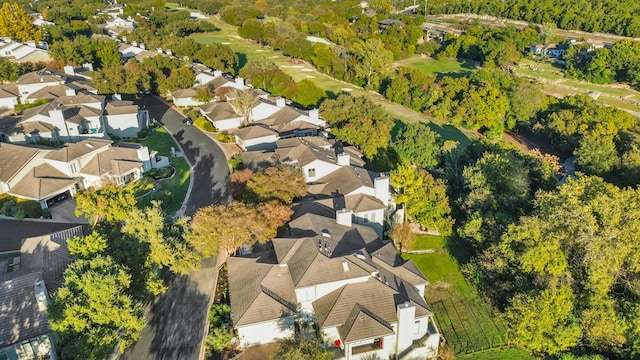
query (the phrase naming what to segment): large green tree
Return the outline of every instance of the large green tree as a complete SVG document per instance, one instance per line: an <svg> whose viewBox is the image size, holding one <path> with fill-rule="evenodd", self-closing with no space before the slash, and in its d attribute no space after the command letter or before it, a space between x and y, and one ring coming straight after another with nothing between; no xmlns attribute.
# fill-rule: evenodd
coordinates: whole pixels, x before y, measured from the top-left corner
<svg viewBox="0 0 640 360"><path fill-rule="evenodd" d="M381 40L376 38L370 38L365 41L356 41L351 45L350 50L357 60L353 68L356 77L363 79L367 88L375 90L379 89L380 83L384 78L390 74L393 57L392 53L385 48Z"/></svg>
<svg viewBox="0 0 640 360"><path fill-rule="evenodd" d="M118 345L121 350L138 339L145 325L142 305L134 300L130 294L131 276L128 269L118 264L111 257L97 256L91 259L76 260L65 272L63 286L54 293L48 308L50 328L60 335L59 343L66 357L77 359L107 359Z"/></svg>
<svg viewBox="0 0 640 360"><path fill-rule="evenodd" d="M393 141L391 145L398 154L400 158L423 168L434 168L440 163L440 147L441 143L440 136L429 128L425 123L416 123L414 124L409 124L401 130Z"/></svg>

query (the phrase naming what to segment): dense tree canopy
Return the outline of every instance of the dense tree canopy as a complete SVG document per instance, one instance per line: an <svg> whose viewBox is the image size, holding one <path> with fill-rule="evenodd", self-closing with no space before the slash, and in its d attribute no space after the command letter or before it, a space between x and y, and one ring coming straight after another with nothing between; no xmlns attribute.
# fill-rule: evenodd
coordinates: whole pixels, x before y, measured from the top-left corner
<svg viewBox="0 0 640 360"><path fill-rule="evenodd" d="M111 257L99 256L93 258L77 260L64 272L64 285L55 292L49 305L49 324L60 336L59 344L67 357L75 359L104 359L110 357L118 344L121 351L138 338L145 325L142 305L134 300L130 295L131 279L128 269L114 261Z"/></svg>
<svg viewBox="0 0 640 360"><path fill-rule="evenodd" d="M16 41L22 42L31 41L39 42L43 37L42 30L33 24L33 20L29 14L27 14L23 7L16 3L4 2L0 8L0 36L4 37L8 37Z"/></svg>

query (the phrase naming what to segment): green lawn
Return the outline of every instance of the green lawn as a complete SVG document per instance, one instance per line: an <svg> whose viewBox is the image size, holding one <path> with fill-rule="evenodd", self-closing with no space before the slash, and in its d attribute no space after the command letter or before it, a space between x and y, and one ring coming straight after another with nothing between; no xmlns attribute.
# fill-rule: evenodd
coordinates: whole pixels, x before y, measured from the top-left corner
<svg viewBox="0 0 640 360"><path fill-rule="evenodd" d="M487 360L535 360L536 358L525 351L519 349L513 348L506 348L504 349L495 349L466 355L457 357L460 359Z"/></svg>
<svg viewBox="0 0 640 360"><path fill-rule="evenodd" d="M420 56L415 56L411 58L397 62L398 65L414 68L426 74L436 74L454 76L463 76L468 74L471 72L476 70L476 66L474 62L458 59L444 59L424 58Z"/></svg>
<svg viewBox="0 0 640 360"><path fill-rule="evenodd" d="M156 193L152 194L143 198L140 202L142 206L147 206L152 199L165 199L164 202L169 202L169 206L166 209L167 213L171 214L179 209L184 201L189 184L190 170L189 166L185 158L181 157L171 157L170 160L176 171L175 175L169 179L156 181ZM161 127L154 130L146 140L140 141L151 150L156 150L160 155L169 156L171 147L179 152L179 148L171 135L163 128ZM144 193L144 189L140 189L139 194Z"/></svg>
<svg viewBox="0 0 640 360"><path fill-rule="evenodd" d="M173 138L163 127L159 127L153 131L151 131L149 136L146 140L142 140L141 143L148 147L150 151L157 150L159 155L170 156L171 153L170 150L172 146L177 152L179 149Z"/></svg>
<svg viewBox="0 0 640 360"><path fill-rule="evenodd" d="M507 344L506 328L484 302L479 297L476 291L465 279L456 260L450 255L445 238L434 236L419 236L413 248L417 250L422 249L432 249L434 253L418 254L404 254L403 258L413 260L431 283L425 290L425 297L435 315L440 330L457 354L467 354ZM464 252L463 248L457 248L456 252ZM493 359L503 359L497 357Z"/></svg>

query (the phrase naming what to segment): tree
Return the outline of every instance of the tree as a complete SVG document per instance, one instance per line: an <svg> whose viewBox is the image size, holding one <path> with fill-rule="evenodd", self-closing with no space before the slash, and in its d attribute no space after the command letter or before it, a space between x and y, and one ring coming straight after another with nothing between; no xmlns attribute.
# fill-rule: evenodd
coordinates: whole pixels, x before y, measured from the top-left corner
<svg viewBox="0 0 640 360"><path fill-rule="evenodd" d="M291 204L294 199L302 197L307 194L307 188L305 178L301 170L298 168L286 166L271 167L259 172L253 173L246 183L246 187L243 198L246 202L257 204L262 202L277 201L283 204Z"/></svg>
<svg viewBox="0 0 640 360"><path fill-rule="evenodd" d="M22 42L33 41L37 43L42 40L43 36L41 29L34 25L31 17L21 6L14 2L14 3L5 2L0 9L0 36L4 37L8 37L16 41Z"/></svg>
<svg viewBox="0 0 640 360"><path fill-rule="evenodd" d="M321 346L317 340L308 340L300 336L297 336L292 338L288 338L280 341L278 348L275 353L271 357L271 359L276 360L329 360L333 358L331 354Z"/></svg>
<svg viewBox="0 0 640 360"><path fill-rule="evenodd" d="M512 300L512 305L507 311L505 316L507 321L511 326L510 331L516 344L527 348L537 353L543 353L553 355L570 348L577 344L581 334L580 328L573 314L574 308L573 304L574 298L571 290L567 287L562 287L556 290L546 290L534 295L521 294Z"/></svg>
<svg viewBox="0 0 640 360"><path fill-rule="evenodd" d="M327 97L326 91L320 88L312 81L308 79L305 79L296 84L296 90L293 99L296 102L305 107L316 106L325 98Z"/></svg>
<svg viewBox="0 0 640 360"><path fill-rule="evenodd" d="M226 96L229 102L234 108L243 118L242 125L248 125L252 120L251 118L252 110L259 102L255 90L251 89L239 90L236 89L229 92Z"/></svg>
<svg viewBox="0 0 640 360"><path fill-rule="evenodd" d="M218 205L201 208L194 217L191 223L191 232L187 237L189 244L205 257L221 253L231 254L242 245L251 245L257 242L265 243L275 234L275 230L288 221L288 217L282 215L291 216L292 212L287 206L268 203L259 207L237 202L226 205Z"/></svg>
<svg viewBox="0 0 640 360"><path fill-rule="evenodd" d="M354 66L355 76L365 80L366 87L377 91L379 89L380 81L390 74L391 70L391 64L393 60L393 56L391 52L386 50L382 41L376 38L368 38L365 42L357 41L351 45L350 50L358 60Z"/></svg>
<svg viewBox="0 0 640 360"><path fill-rule="evenodd" d="M341 140L354 145L359 148L368 159L373 159L377 154L386 149L388 144L391 139L391 129L386 122L379 121L366 117L356 117L342 127L332 129L332 133Z"/></svg>
<svg viewBox="0 0 640 360"><path fill-rule="evenodd" d="M238 56L228 45L216 43L212 43L204 46L194 55L195 59L208 67L222 71L226 73L235 74L238 63Z"/></svg>
<svg viewBox="0 0 640 360"><path fill-rule="evenodd" d="M245 168L247 169L237 170L230 175L227 186L232 196L236 200L240 200L244 194L247 186L247 181L252 177L253 173L252 169Z"/></svg>
<svg viewBox="0 0 640 360"><path fill-rule="evenodd" d="M440 163L440 147L441 143L440 136L434 132L424 123L412 123L401 129L397 136L393 141L391 145L401 158L423 168L434 168Z"/></svg>
<svg viewBox="0 0 640 360"><path fill-rule="evenodd" d="M71 264L64 274L64 285L55 292L48 307L50 328L60 335L59 343L65 355L77 359L104 359L110 356L118 344L121 351L139 338L140 333L145 325L142 305L132 299L128 293L131 282L131 277L126 268L114 262L112 258L99 255L91 259L80 259Z"/></svg>
<svg viewBox="0 0 640 360"><path fill-rule="evenodd" d="M612 169L618 162L618 156L614 140L612 135L605 136L597 134L589 134L581 139L578 148L575 149L574 154L576 157L576 164L591 174L602 175Z"/></svg>
<svg viewBox="0 0 640 360"><path fill-rule="evenodd" d="M90 259L103 253L108 246L108 241L105 236L95 231L93 231L90 235L82 237L74 237L67 240L67 244L70 255L78 259Z"/></svg>
<svg viewBox="0 0 640 360"><path fill-rule="evenodd" d="M404 221L402 222L393 224L392 229L389 234L389 236L394 242L401 252L407 250L411 248L415 242L416 238L416 234L412 230L409 222Z"/></svg>
<svg viewBox="0 0 640 360"><path fill-rule="evenodd" d="M430 174L423 170L410 166L400 165L398 168L392 171L390 181L396 192L396 202L404 204L406 214L422 225L429 229L434 229L438 231L443 235L447 235L451 233L451 228L453 223L450 217L450 208L446 191L446 187L444 183L440 181L436 181Z"/></svg>
<svg viewBox="0 0 640 360"><path fill-rule="evenodd" d="M21 69L18 65L3 57L0 60L0 82L12 82L17 80L21 73Z"/></svg>
<svg viewBox="0 0 640 360"><path fill-rule="evenodd" d="M183 218L173 222L166 217L162 210L159 202L153 200L151 206L143 209L134 208L129 213L121 230L123 234L133 237L142 243L147 244L150 250L146 262L154 268L168 267L172 272L179 274L186 274L198 266L200 257L184 240L184 234L187 228L187 219Z"/></svg>
<svg viewBox="0 0 640 360"><path fill-rule="evenodd" d="M84 215L88 220L94 224L102 220L113 222L125 221L128 217L131 211L137 207L137 200L132 192L125 188L119 188L112 184L108 184L99 190L93 191L89 190L76 194L75 198L77 203L75 212L76 216Z"/></svg>

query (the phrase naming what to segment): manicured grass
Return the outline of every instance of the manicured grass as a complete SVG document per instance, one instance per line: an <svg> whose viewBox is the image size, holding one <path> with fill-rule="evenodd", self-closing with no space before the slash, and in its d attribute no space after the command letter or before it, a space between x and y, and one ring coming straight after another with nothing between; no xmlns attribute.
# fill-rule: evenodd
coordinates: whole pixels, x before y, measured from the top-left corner
<svg viewBox="0 0 640 360"><path fill-rule="evenodd" d="M154 179L147 177L143 177L143 178L129 184L125 187L133 191L134 194L137 198L147 193L153 189L156 183Z"/></svg>
<svg viewBox="0 0 640 360"><path fill-rule="evenodd" d="M420 254L404 254L403 258L413 260L431 284L425 289L425 297L434 312L440 330L457 354L471 353L506 344L507 340L505 327L478 295L474 288L467 282L461 271L458 263L449 252L451 246L447 246L445 238L434 236L419 236L413 249L432 249L434 253ZM456 249L455 252L461 252L465 249Z"/></svg>
<svg viewBox="0 0 640 360"><path fill-rule="evenodd" d="M163 128L159 127L150 133L149 137L145 140L142 140L141 143L148 147L150 151L157 150L159 155L166 156L172 155L170 150L172 146L176 151L179 151L179 148L171 135Z"/></svg>
<svg viewBox="0 0 640 360"><path fill-rule="evenodd" d="M184 201L189 184L190 170L189 166L185 158L181 157L171 157L171 163L177 171L172 178L158 181L156 187L156 193L145 197L141 201L141 206L147 206L153 199L166 197L170 203L165 212L170 214L178 210ZM179 148L173 138L164 128L160 127L153 131L146 140L141 142L150 149L158 151L159 155L170 156L170 150L172 146L178 152Z"/></svg>
<svg viewBox="0 0 640 360"><path fill-rule="evenodd" d="M479 352L458 357L459 359L488 360L535 360L536 358L525 351L515 348L507 348L503 349L496 349Z"/></svg>
<svg viewBox="0 0 640 360"><path fill-rule="evenodd" d="M476 65L470 61L459 59L445 59L423 58L420 56L414 56L412 58L397 62L398 65L414 68L426 74L436 74L452 76L464 76L476 70Z"/></svg>

